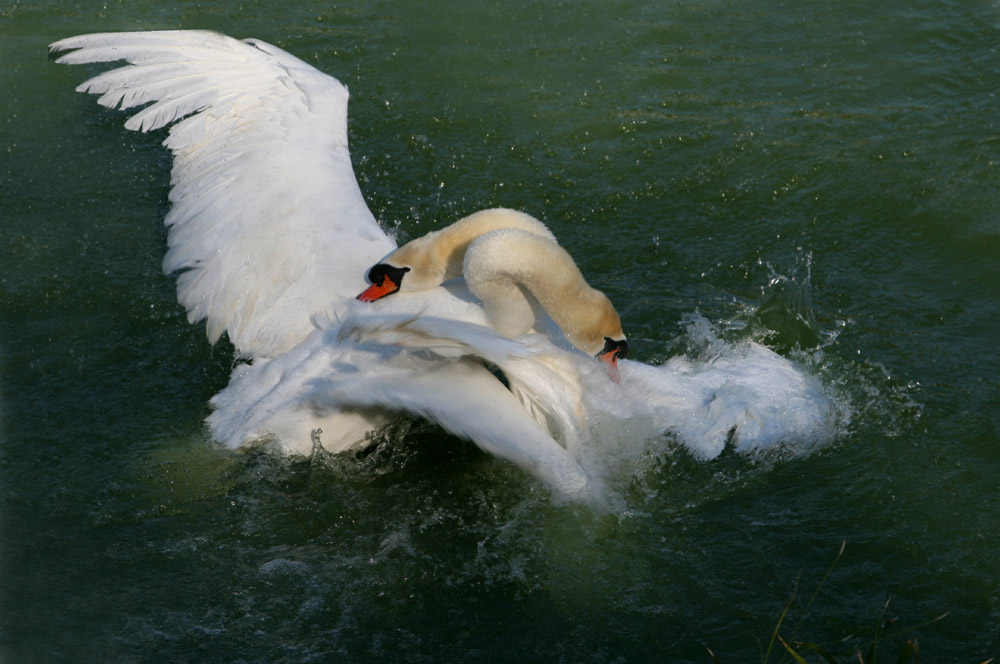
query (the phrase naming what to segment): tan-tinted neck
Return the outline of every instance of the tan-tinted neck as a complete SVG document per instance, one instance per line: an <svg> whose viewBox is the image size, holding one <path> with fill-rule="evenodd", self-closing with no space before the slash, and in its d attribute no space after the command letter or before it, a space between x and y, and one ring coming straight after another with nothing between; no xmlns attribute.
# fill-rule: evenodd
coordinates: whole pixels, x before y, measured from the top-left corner
<svg viewBox="0 0 1000 664"><path fill-rule="evenodd" d="M569 253L550 239L516 229L495 231L476 240L468 250L464 265L465 278L473 293L482 298L488 311L493 307L502 311L501 303L488 302L490 294L500 292L495 283L510 282L522 286L537 300L574 346L593 356L602 350L606 336L615 340L624 339L619 316L608 298L601 292L589 286Z"/></svg>
<svg viewBox="0 0 1000 664"><path fill-rule="evenodd" d="M387 256L384 262L401 267L410 267L411 271L404 282L406 290L425 290L462 275L464 257L471 243L481 236L494 230L508 228L517 229L555 241L554 236L542 222L524 213L504 208L496 208L479 211L460 220L443 229L429 233L402 246Z"/></svg>

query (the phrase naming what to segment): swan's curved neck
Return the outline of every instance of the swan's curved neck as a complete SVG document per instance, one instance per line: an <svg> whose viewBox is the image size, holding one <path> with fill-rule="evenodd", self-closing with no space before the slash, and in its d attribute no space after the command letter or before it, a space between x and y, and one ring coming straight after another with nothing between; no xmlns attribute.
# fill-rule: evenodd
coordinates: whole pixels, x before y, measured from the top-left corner
<svg viewBox="0 0 1000 664"><path fill-rule="evenodd" d="M471 243L481 236L497 229L514 228L555 241L554 236L542 222L524 213L504 208L496 208L477 212L462 219L443 229L429 233L400 247L385 258L383 262L395 266L411 268L412 273L408 274L405 283L405 290L425 290L462 275L465 255Z"/></svg>
<svg viewBox="0 0 1000 664"><path fill-rule="evenodd" d="M505 229L494 231L476 240L467 251L464 263L465 279L473 293L482 300L494 326L503 334L512 336L529 331L535 318L527 313L530 306L521 288L531 294L545 310L574 346L592 355L600 353L605 346L606 338L617 340L624 339L619 316L608 298L600 291L589 286L570 255L553 240L517 229Z"/></svg>
<svg viewBox="0 0 1000 664"><path fill-rule="evenodd" d="M482 302L493 326L505 336L512 337L530 331L537 321L536 307L541 305L574 346L613 365L617 358L628 352L618 313L606 296L588 285L575 263L544 224L527 214L499 207L474 213L445 228L415 239L392 252L368 273L372 286L358 297L364 301L372 301L396 291L417 291L431 289L463 274L470 289Z"/></svg>

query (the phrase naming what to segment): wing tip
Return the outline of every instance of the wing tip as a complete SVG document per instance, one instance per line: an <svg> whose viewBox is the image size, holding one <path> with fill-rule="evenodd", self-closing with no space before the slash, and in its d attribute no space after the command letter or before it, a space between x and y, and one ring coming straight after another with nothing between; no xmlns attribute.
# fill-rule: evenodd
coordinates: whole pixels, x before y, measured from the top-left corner
<svg viewBox="0 0 1000 664"><path fill-rule="evenodd" d="M62 54L56 61L60 63L73 64L94 61L109 61L106 59L69 61L61 62L63 58L82 49L119 48L140 45L175 43L179 41L197 39L204 40L208 39L226 42L236 42L240 41L217 31L202 29L192 30L163 30L108 32L87 33L64 38L51 43L48 47L50 56Z"/></svg>

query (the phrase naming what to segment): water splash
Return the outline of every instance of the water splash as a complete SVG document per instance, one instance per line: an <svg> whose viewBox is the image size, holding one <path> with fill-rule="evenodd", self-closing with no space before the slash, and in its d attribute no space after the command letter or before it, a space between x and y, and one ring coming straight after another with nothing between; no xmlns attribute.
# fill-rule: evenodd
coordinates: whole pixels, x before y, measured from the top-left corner
<svg viewBox="0 0 1000 664"><path fill-rule="evenodd" d="M753 315L753 320L758 330L763 331L771 345L780 349L811 348L821 344L822 332L813 310L811 277L813 256L811 252L801 253L801 248L796 268L790 276L779 273L770 263L766 264L771 273L767 286L762 290L761 301Z"/></svg>
<svg viewBox="0 0 1000 664"><path fill-rule="evenodd" d="M803 454L827 443L837 430L837 412L822 381L797 363L752 340L728 341L720 337L713 325L699 314L690 315L681 344L686 350L658 366L623 361L621 385L610 386L597 380L588 385L588 408L595 414L588 423L594 440L590 449L583 453L583 463L596 473L620 475L617 469L634 472L647 463L650 455L679 444L694 460L705 462L718 458L727 448L746 456L783 453Z"/></svg>

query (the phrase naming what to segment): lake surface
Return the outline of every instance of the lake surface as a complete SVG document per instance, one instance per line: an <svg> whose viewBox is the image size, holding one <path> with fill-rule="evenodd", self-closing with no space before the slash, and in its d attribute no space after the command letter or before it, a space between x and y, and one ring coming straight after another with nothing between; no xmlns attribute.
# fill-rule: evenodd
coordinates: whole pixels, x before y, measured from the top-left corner
<svg viewBox="0 0 1000 664"><path fill-rule="evenodd" d="M882 619L897 618L878 654L893 662L905 638L919 638L922 661L979 662L1000 654L1000 12L995 2L859 1L537 2L153 2L15 1L0 7L0 536L0 660L7 662L699 662L760 662L786 605L782 637L817 642L834 654L868 647ZM618 305L636 358L653 365L698 352L707 337L732 346L756 339L818 378L834 406L834 435L746 455L732 450L701 462L669 436L644 442L610 471L621 507L609 513L552 500L544 484L424 422L387 431L371 452L303 460L229 452L212 443L202 422L233 366L231 345L209 346L202 326L189 326L161 265L170 162L160 134L127 133L123 116L72 90L97 68L58 66L46 57L49 42L84 32L202 27L275 43L343 81L352 90L350 144L362 189L379 222L405 241L485 206L516 207L544 219L595 284ZM843 541L845 551L823 583Z"/></svg>

